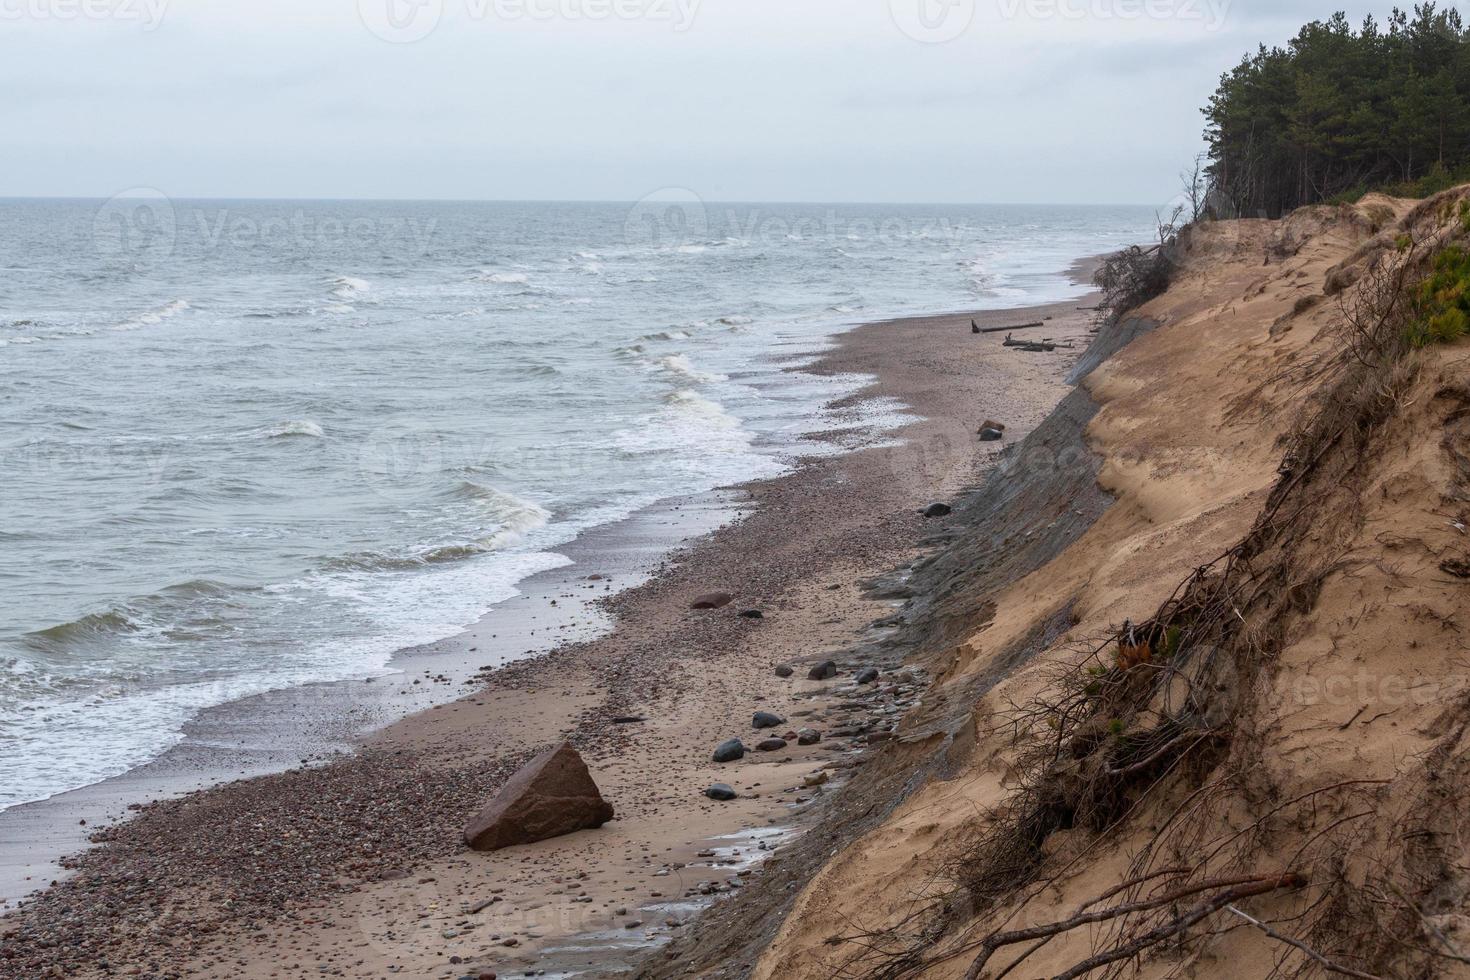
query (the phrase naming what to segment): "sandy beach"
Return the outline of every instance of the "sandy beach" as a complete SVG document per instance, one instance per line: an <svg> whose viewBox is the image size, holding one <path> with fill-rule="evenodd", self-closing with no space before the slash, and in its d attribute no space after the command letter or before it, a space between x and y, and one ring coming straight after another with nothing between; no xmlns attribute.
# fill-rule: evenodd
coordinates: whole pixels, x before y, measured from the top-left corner
<svg viewBox="0 0 1470 980"><path fill-rule="evenodd" d="M904 669L887 620L909 594L902 571L944 536L920 511L974 487L1002 451L1036 428L1070 389L1067 376L1089 339L1090 299L1045 307L878 322L851 330L812 370L873 375L876 381L848 404L886 396L907 405L914 422L870 445L853 445L861 430L829 434L849 452L814 457L788 476L669 504L599 540L569 548L574 565L533 579L518 609L499 610L460 637L401 655L402 677L276 695L219 709L195 722L185 743L150 768L0 819L4 866L15 888L45 885L44 860L77 848L105 817L129 816L97 834L98 846L68 861L72 874L4 919L0 975L7 977L122 975L219 977L569 975L629 962L679 932L712 899L745 886L785 840L802 833L812 801L847 779L922 693L927 678ZM464 821L533 753L566 738L579 747L618 818L601 830L486 855L466 852L458 836ZM726 767L709 761L716 743L751 733L750 716L761 709L824 733L817 745L757 753ZM1003 334L971 334L972 315L984 327L1043 321L1025 337L1060 341L1055 351L1028 353L1002 347ZM693 612L691 598L717 589L737 597L725 610ZM811 664L837 660L838 678L824 683L804 680ZM1006 424L1004 442L981 442L976 430L986 418ZM734 803L713 803L702 791L718 780L741 794ZM186 793L221 772L254 777ZM853 677L869 665L882 671L878 684L857 686ZM381 727L417 697L425 710ZM693 536L688 545L666 556L667 540ZM776 676L780 663L796 668L791 680Z"/></svg>

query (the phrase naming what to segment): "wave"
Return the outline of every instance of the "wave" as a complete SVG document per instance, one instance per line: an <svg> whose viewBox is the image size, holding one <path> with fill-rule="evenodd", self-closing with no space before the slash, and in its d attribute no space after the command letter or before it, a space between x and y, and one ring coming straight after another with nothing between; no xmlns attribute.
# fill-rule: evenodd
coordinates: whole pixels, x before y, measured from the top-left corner
<svg viewBox="0 0 1470 980"><path fill-rule="evenodd" d="M332 295L342 300L353 300L372 289L371 283L363 279L350 276L338 276L328 280L327 285L330 289Z"/></svg>
<svg viewBox="0 0 1470 980"><path fill-rule="evenodd" d="M666 330L644 335L638 339L642 341L678 341L687 340L691 338L690 334L682 330Z"/></svg>
<svg viewBox="0 0 1470 980"><path fill-rule="evenodd" d="M658 363L659 367L670 374L702 384L726 380L726 376L714 373L702 372L695 368L685 355L679 354L663 356Z"/></svg>
<svg viewBox="0 0 1470 980"><path fill-rule="evenodd" d="M325 434L321 426L313 420L287 420L276 424L260 428L246 433L246 438L265 439L292 438L291 437L325 438Z"/></svg>
<svg viewBox="0 0 1470 980"><path fill-rule="evenodd" d="M121 609L110 609L105 611L87 614L73 621L25 634L23 638L27 645L41 650L63 650L74 646L80 641L142 632L147 626Z"/></svg>
<svg viewBox="0 0 1470 980"><path fill-rule="evenodd" d="M486 315L486 308L478 306L456 311L440 311L424 313L420 315L423 320L433 321L446 320L472 319Z"/></svg>
<svg viewBox="0 0 1470 980"><path fill-rule="evenodd" d="M526 273L512 272L493 272L485 270L473 277L478 281L500 284L525 284L529 282L529 277Z"/></svg>
<svg viewBox="0 0 1470 980"><path fill-rule="evenodd" d="M132 331L159 324L190 308L190 303L184 299L176 299L160 307L137 315L112 328L116 331Z"/></svg>
<svg viewBox="0 0 1470 980"><path fill-rule="evenodd" d="M103 610L86 614L75 620L25 634L20 638L27 646L44 653L59 654L83 650L100 643L109 649L120 640L145 636L152 637L179 630L186 619L194 629L208 624L198 611L188 612L199 600L220 600L239 594L242 590L221 582L205 579L195 579L169 586L153 594L139 597Z"/></svg>
<svg viewBox="0 0 1470 980"><path fill-rule="evenodd" d="M696 416L703 420L715 423L720 428L737 428L741 425L738 420L729 414L721 403L707 398L691 390L682 389L667 394L663 399L666 404L680 412Z"/></svg>
<svg viewBox="0 0 1470 980"><path fill-rule="evenodd" d="M445 495L448 500L469 503L481 519L488 518L492 526L485 534L465 540L425 544L406 553L365 552L330 560L326 564L327 569L375 571L402 571L460 561L504 550L521 541L526 534L548 524L552 517L551 511L539 504L505 491L464 479Z"/></svg>
<svg viewBox="0 0 1470 980"><path fill-rule="evenodd" d="M260 310L250 311L240 314L242 319L265 320L299 317L309 315L314 311L309 308L293 308L289 309L269 310Z"/></svg>

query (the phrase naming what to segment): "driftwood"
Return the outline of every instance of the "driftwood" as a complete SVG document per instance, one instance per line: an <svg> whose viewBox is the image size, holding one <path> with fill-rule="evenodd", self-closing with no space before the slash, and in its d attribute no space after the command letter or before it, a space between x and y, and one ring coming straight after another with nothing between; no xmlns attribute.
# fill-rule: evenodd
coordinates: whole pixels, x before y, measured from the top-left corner
<svg viewBox="0 0 1470 980"><path fill-rule="evenodd" d="M1003 347L1024 348L1037 347L1045 345L1051 345L1055 346L1055 342L1050 338L1045 338L1040 341L1016 340L1008 333L1003 342Z"/></svg>
<svg viewBox="0 0 1470 980"><path fill-rule="evenodd" d="M1036 321L1038 322L1025 323L1012 326L1006 326L986 328L981 328L977 332L984 334L988 334L1027 329L1037 328L1046 325L1046 321Z"/></svg>
<svg viewBox="0 0 1470 980"><path fill-rule="evenodd" d="M1015 340L1008 335L1003 343L1004 347L1014 348L1024 352L1050 352L1056 350L1059 345L1049 339L1039 342L1021 341Z"/></svg>

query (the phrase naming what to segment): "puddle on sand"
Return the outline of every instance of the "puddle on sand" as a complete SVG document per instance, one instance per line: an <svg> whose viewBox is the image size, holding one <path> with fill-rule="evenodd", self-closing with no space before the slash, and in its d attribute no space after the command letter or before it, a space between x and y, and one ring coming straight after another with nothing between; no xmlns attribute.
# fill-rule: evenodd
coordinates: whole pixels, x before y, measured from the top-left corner
<svg viewBox="0 0 1470 980"><path fill-rule="evenodd" d="M613 928L580 934L540 950L535 963L522 968L498 968L496 972L504 980L535 977L539 980L568 980L588 974L628 973L649 951L668 944L678 928L690 922L722 896L739 889L728 883L740 881L739 873L753 871L780 847L799 836L795 827L763 827L708 839L700 851L706 855L680 869L670 869L662 877L682 883L681 896L639 906L629 918L641 923L637 928ZM702 888L706 885L712 887L707 895Z"/></svg>

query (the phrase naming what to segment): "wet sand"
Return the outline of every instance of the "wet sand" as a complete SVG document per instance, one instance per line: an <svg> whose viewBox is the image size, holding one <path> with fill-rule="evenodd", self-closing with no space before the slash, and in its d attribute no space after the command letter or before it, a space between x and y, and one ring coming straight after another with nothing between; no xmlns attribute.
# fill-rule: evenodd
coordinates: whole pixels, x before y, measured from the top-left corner
<svg viewBox="0 0 1470 980"><path fill-rule="evenodd" d="M244 703L203 718L185 745L153 767L74 796L80 808L115 813L139 795L178 794L226 760L243 772L299 767L146 806L130 821L104 830L102 846L83 855L75 875L4 920L0 977L104 975L244 977L516 975L605 969L680 930L701 905L743 883L784 834L799 832L817 782L839 783L922 690L923 678L904 674L878 623L893 611L903 588L870 583L921 555L933 527L918 512L975 484L999 452L1037 426L1067 390L1066 375L1085 343L1089 318L1086 301L974 315L985 327L1054 318L1023 336L1076 342L1046 354L1003 349L1001 334L971 335L969 313L870 324L849 332L815 370L874 375L874 385L846 402L898 398L917 415L912 425L847 454L812 459L789 476L674 505L651 518L680 536L732 520L665 559L654 535L629 527L623 548L575 555L577 564L537 578L523 607L492 615L460 637L406 654L403 677L331 688L363 708L347 722L314 728L301 693L282 694L268 713ZM526 757L565 736L580 747L619 817L602 830L488 855L468 853L457 840L463 822ZM717 766L708 760L715 743L750 735L750 713L763 708L824 732L824 741ZM6 866L14 870L28 834L54 850L72 846L83 831L60 802L1 822ZM485 686L363 736L408 699L443 700L470 673L570 637L577 641L484 675ZM736 594L734 605L712 613L689 610L692 596L717 589ZM830 657L842 665L834 682L806 682L806 666ZM975 429L987 417L1008 425L1004 443L980 443ZM717 805L701 794L715 780L732 784L742 799ZM295 740L240 737L243 716ZM867 664L884 670L880 683L857 689L851 678ZM838 442L873 440L856 430L829 436ZM774 675L782 662L797 666L794 680ZM324 760L323 753L356 745L358 752ZM237 741L208 737L213 723Z"/></svg>

